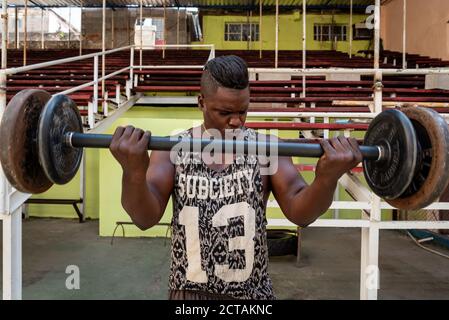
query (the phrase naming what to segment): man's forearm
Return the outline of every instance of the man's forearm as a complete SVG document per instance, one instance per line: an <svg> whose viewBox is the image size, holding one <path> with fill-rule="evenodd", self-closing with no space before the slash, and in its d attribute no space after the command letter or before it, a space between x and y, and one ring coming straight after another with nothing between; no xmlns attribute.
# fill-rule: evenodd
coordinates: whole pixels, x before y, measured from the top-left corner
<svg viewBox="0 0 449 320"><path fill-rule="evenodd" d="M317 177L312 184L299 191L294 197L289 209L289 219L296 224L304 227L310 224L327 211L332 203L334 193L336 188L337 182L332 179L321 178Z"/></svg>
<svg viewBox="0 0 449 320"><path fill-rule="evenodd" d="M122 178L122 205L133 221L140 229L147 229L158 223L161 216L161 205L159 199L149 189L145 176L139 175L128 174L124 171Z"/></svg>

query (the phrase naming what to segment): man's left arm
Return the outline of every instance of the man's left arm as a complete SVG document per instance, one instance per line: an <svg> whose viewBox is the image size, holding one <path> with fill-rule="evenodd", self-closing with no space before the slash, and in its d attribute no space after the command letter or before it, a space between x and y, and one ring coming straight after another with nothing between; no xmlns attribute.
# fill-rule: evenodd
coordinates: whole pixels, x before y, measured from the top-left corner
<svg viewBox="0 0 449 320"><path fill-rule="evenodd" d="M323 140L321 143L324 153L317 163L314 180L309 186L304 180L294 165L290 157L280 157L278 161L278 167L277 172L270 176L271 189L281 209L287 218L292 222L300 226L304 227L312 223L320 216L328 210L333 200L333 195L340 177L358 164L363 159L357 143L355 139L349 138L339 137L328 140Z"/></svg>

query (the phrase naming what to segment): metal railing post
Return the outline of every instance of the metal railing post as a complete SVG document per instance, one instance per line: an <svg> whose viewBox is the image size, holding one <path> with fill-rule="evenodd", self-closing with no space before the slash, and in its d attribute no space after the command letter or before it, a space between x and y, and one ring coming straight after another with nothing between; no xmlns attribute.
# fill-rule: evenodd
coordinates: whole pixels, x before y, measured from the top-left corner
<svg viewBox="0 0 449 320"><path fill-rule="evenodd" d="M130 71L129 76L130 86L131 90L133 87L134 69L134 62L135 48L133 45L130 50Z"/></svg>
<svg viewBox="0 0 449 320"><path fill-rule="evenodd" d="M94 113L98 113L98 77L99 61L98 56L97 54L94 58L94 83L93 102L93 111Z"/></svg>

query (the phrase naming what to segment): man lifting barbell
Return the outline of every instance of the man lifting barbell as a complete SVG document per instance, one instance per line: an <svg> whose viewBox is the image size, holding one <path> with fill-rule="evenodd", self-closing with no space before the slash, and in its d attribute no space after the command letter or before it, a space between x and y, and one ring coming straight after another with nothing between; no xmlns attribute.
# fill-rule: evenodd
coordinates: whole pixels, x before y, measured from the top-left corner
<svg viewBox="0 0 449 320"><path fill-rule="evenodd" d="M270 191L274 194L283 212L290 221L301 226L307 226L327 210L332 202L338 178L362 161L362 155L355 139L335 138L329 141L323 140L322 146L325 153L318 162L315 181L309 187L299 174L290 157L279 157L276 173L262 176L258 161L251 161L251 155L245 155L243 160L231 158L226 164L225 155L213 163L206 163L200 154L197 162L185 163L189 157L179 154L182 159L174 166L169 152L155 151L148 157L147 149L150 133L129 126L117 128L110 146L111 152L123 167L122 190L122 204L137 226L146 230L160 221L169 199L173 195L172 248L171 271L169 279L170 299L228 298L271 299L275 297L267 270L268 258L266 232L266 206ZM182 133L182 137L196 138L225 137L226 131L241 130L241 140L256 140L256 131L244 128L249 102L249 85L247 67L243 60L235 56L217 57L207 63L201 81L201 94L199 98L199 106L203 114L204 122L202 126Z"/></svg>
<svg viewBox="0 0 449 320"><path fill-rule="evenodd" d="M234 154L227 162L225 157L211 163L205 163L200 152L174 152L169 152L180 140L163 137L151 137L150 133L132 127L118 128L113 136L83 134L81 120L75 104L67 96L57 95L50 99L49 94L40 90L31 90L20 93L13 98L7 108L0 127L1 159L5 174L12 185L24 192L36 193L45 191L54 183L63 184L71 180L79 167L83 147L108 147L123 169L122 188L122 204L135 224L143 230L159 223L169 199L173 194L173 224L171 273L169 283L170 299L220 299L224 298L271 299L274 295L267 269L266 221L265 212L268 196L273 193L286 217L297 225L308 226L329 208L338 179L361 161L363 156L365 178L373 191L395 207L409 209L424 207L440 196L448 183L449 131L445 122L437 113L429 109L417 108L384 111L372 121L365 136L364 145L359 147L355 140L341 137L322 141L321 146L277 141L275 137L269 137L268 142L254 131L244 127L249 102L248 75L246 64L239 57L227 56L208 61L202 77L199 103L204 119L203 126L182 132L181 139L189 145L199 141L201 150L210 145L231 146ZM261 175L261 166L251 147L262 147L276 143L279 156L276 171L269 175ZM306 156L319 157L314 181L307 186L288 156ZM219 139L227 129L236 130L243 135L243 141ZM236 152L238 146L243 146L242 152ZM147 149L154 150L149 158Z"/></svg>

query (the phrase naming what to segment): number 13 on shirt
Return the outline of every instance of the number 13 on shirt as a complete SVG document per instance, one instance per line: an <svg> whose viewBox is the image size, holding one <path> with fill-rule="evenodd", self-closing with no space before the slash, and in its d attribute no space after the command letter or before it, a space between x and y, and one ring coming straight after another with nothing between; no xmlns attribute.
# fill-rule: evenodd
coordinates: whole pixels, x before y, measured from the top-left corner
<svg viewBox="0 0 449 320"><path fill-rule="evenodd" d="M246 202L237 203L225 205L218 210L213 217L212 222L212 227L218 227L227 226L230 218L243 216L244 226L244 235L235 237L229 238L228 243L229 251L239 250L244 250L245 260L245 269L230 269L228 264L215 264L214 272L217 277L227 282L241 282L247 280L251 274L253 268L254 258L255 215L255 210ZM188 265L186 276L187 280L199 283L207 283L207 272L201 269L201 252L199 234L199 211L198 207L184 206L179 215L179 220L180 224L185 226L186 240L186 246Z"/></svg>

